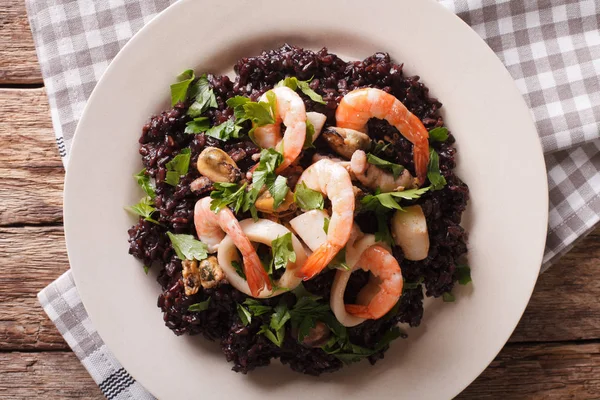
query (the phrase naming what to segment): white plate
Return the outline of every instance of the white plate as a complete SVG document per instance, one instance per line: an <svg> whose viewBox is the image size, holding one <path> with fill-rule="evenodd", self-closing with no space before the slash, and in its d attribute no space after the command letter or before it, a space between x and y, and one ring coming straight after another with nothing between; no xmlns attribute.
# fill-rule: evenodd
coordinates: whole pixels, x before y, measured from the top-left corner
<svg viewBox="0 0 600 400"><path fill-rule="evenodd" d="M180 0L135 35L112 63L94 91L78 127L66 179L65 196L65 226L69 257L81 297L100 335L126 369L159 399L182 398L274 398L316 399L325 398L449 398L457 394L481 373L506 342L524 311L539 272L547 225L547 190L545 168L537 135L527 108L511 78L494 54L469 27L434 1L386 0L359 2L304 0L300 2L277 0L243 1ZM457 303L447 304L437 301L427 310L420 328L409 332L409 339L394 342L385 358L372 367L366 361L318 378L303 376L277 364L243 375L232 372L217 345L199 337L177 337L164 326L156 301L160 289L153 278L146 277L138 261L128 255L127 230L134 222L122 208L139 200L140 193L131 176L141 169L137 140L147 117L168 107L169 87L178 73L190 66L198 71L229 71L237 58L281 45L284 41L315 49L325 46L344 57L360 59L377 51L388 51L396 61L404 63L407 74L419 74L435 96L444 103L445 121L458 140L459 156L458 175L469 184L472 198L464 223L470 234L470 256L474 285L457 288Z"/></svg>

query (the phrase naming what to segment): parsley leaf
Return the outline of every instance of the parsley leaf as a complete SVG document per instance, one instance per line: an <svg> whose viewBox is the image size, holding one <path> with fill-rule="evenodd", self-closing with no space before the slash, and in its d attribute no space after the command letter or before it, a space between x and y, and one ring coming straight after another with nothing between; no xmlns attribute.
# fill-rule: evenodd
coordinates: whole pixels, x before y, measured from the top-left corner
<svg viewBox="0 0 600 400"><path fill-rule="evenodd" d="M394 179L398 178L405 168L404 166L387 161L378 157L373 154L369 153L367 156L367 161L371 164L382 168L393 173Z"/></svg>
<svg viewBox="0 0 600 400"><path fill-rule="evenodd" d="M397 338L405 335L399 327L395 326L391 330L387 331L375 345L373 349L361 347L350 342L349 341L346 335L342 337L332 337L330 340L322 349L329 354L333 355L344 363L348 364L359 361L376 353L382 350Z"/></svg>
<svg viewBox="0 0 600 400"><path fill-rule="evenodd" d="M211 300L210 296L207 300L197 303L193 304L188 307L188 311L195 312L199 312L207 310L210 304Z"/></svg>
<svg viewBox="0 0 600 400"><path fill-rule="evenodd" d="M149 266L144 265L143 268L146 275L148 275L150 268Z"/></svg>
<svg viewBox="0 0 600 400"><path fill-rule="evenodd" d="M230 119L225 122L221 124L206 130L205 135L213 137L222 141L226 141L231 139L240 137L240 133L241 127L235 124L233 120Z"/></svg>
<svg viewBox="0 0 600 400"><path fill-rule="evenodd" d="M205 74L204 74L190 87L189 94L190 97L195 97L195 101L189 108L187 114L192 117L197 117L209 108L217 108L217 103L216 98Z"/></svg>
<svg viewBox="0 0 600 400"><path fill-rule="evenodd" d="M391 143L386 143L380 140L375 143L371 152L371 153L375 155L379 155L385 153L385 152L390 145L391 147Z"/></svg>
<svg viewBox="0 0 600 400"><path fill-rule="evenodd" d="M216 213L221 209L228 206L232 207L234 212L237 213L243 208L246 197L245 191L247 184L240 185L235 183L221 182L223 183L215 182L213 184L214 190L209 194L212 199L210 209Z"/></svg>
<svg viewBox="0 0 600 400"><path fill-rule="evenodd" d="M304 149L314 148L313 142L313 138L315 133L315 129L313 124L307 119L306 122L306 134L303 146L303 150Z"/></svg>
<svg viewBox="0 0 600 400"><path fill-rule="evenodd" d="M253 172L252 188L249 192L247 200L247 208L254 204L263 186L267 185L268 188L275 182L275 170L281 163L283 159L283 156L275 150L271 148L261 150L261 155L258 167Z"/></svg>
<svg viewBox="0 0 600 400"><path fill-rule="evenodd" d="M457 278L457 279L461 285L466 285L471 282L472 282L471 274L471 270L469 266L467 265L457 265L456 267L455 274Z"/></svg>
<svg viewBox="0 0 600 400"><path fill-rule="evenodd" d="M361 204L365 210L381 213L385 211L385 209L393 209L402 210L402 208L395 199L396 198L411 200L417 199L431 188L429 186L424 188L414 189L402 191L383 193L378 193L371 195L364 196L361 200Z"/></svg>
<svg viewBox="0 0 600 400"><path fill-rule="evenodd" d="M444 127L436 127L429 131L429 139L432 141L436 141L443 142L447 140L448 138L448 129Z"/></svg>
<svg viewBox="0 0 600 400"><path fill-rule="evenodd" d="M387 214L376 213L378 228L377 232L375 234L375 239L376 241L385 243L391 246L394 244L393 239L391 235L387 221L388 221Z"/></svg>
<svg viewBox="0 0 600 400"><path fill-rule="evenodd" d="M292 240L292 235L290 231L284 235L278 237L271 242L271 249L273 256L273 269L275 270L287 267L288 261L295 262L296 260L296 254L293 247Z"/></svg>
<svg viewBox="0 0 600 400"><path fill-rule="evenodd" d="M244 114L244 118L252 121L256 128L258 127L275 123L275 119L276 95L271 91L265 92L266 101L252 102L250 101L243 104Z"/></svg>
<svg viewBox="0 0 600 400"><path fill-rule="evenodd" d="M197 117L191 121L187 122L186 127L184 132L190 134L195 134L207 131L210 127L210 123L207 117Z"/></svg>
<svg viewBox="0 0 600 400"><path fill-rule="evenodd" d="M338 269L342 270L349 271L351 270L350 266L346 263L346 251L344 247L343 249L338 252L334 258L327 267L334 269Z"/></svg>
<svg viewBox="0 0 600 400"><path fill-rule="evenodd" d="M185 102L190 84L191 84L195 77L193 70L189 69L177 76L177 83L175 83L170 86L171 92L171 105L174 106L180 102Z"/></svg>
<svg viewBox="0 0 600 400"><path fill-rule="evenodd" d="M173 248L177 256L181 260L196 260L200 261L208 257L207 249L207 245L194 238L194 235L182 234L174 234L170 232L166 232L171 242Z"/></svg>
<svg viewBox="0 0 600 400"><path fill-rule="evenodd" d="M246 305L253 316L259 316L265 314L266 314L272 311L272 307L267 305L262 304L261 302L251 298L247 298L244 302L244 305Z"/></svg>
<svg viewBox="0 0 600 400"><path fill-rule="evenodd" d="M279 347L281 347L283 343L285 336L285 323L292 318L287 307L284 303L279 303L275 308L268 325L262 325L258 333L263 334L271 341Z"/></svg>
<svg viewBox="0 0 600 400"><path fill-rule="evenodd" d="M294 77L287 77L280 82L275 86L286 86L295 91L299 89L312 100L320 104L326 104L321 95L320 95L310 88L309 84L310 80L308 81L302 81Z"/></svg>
<svg viewBox="0 0 600 400"><path fill-rule="evenodd" d="M453 302L455 301L455 297L452 293L448 292L444 292L446 293L443 293L442 298L444 302Z"/></svg>
<svg viewBox="0 0 600 400"><path fill-rule="evenodd" d="M246 277L243 269L241 265L238 261L234 260L231 263L234 268L239 276L245 279L246 279Z"/></svg>
<svg viewBox="0 0 600 400"><path fill-rule="evenodd" d="M441 175L439 165L439 156L437 152L432 148L430 150L430 160L429 162L427 176L431 184L432 190L439 190L443 188L447 183L444 177Z"/></svg>
<svg viewBox="0 0 600 400"><path fill-rule="evenodd" d="M273 209L276 210L281 204L285 198L289 190L287 183L287 178L283 176L279 175L272 184L269 188L269 190L272 196L274 201L273 205Z"/></svg>
<svg viewBox="0 0 600 400"><path fill-rule="evenodd" d="M228 99L226 102L227 105L234 110L234 116L238 124L246 120L246 116L244 108L244 104L251 102L251 99L243 96L235 96Z"/></svg>
<svg viewBox="0 0 600 400"><path fill-rule="evenodd" d="M241 321L244 326L248 326L250 323L252 319L252 314L246 308L239 304L237 304L237 312L239 317Z"/></svg>
<svg viewBox="0 0 600 400"><path fill-rule="evenodd" d="M326 315L331 313L328 303L319 302L322 297L310 296L306 296L298 299L298 300L294 306L290 311L291 319L293 328L298 331L298 341L302 342L306 336L310 334L310 329L315 327L318 320L326 319Z"/></svg>
<svg viewBox="0 0 600 400"><path fill-rule="evenodd" d="M323 230L327 235L328 231L330 220L329 218L324 218L323 229Z"/></svg>
<svg viewBox="0 0 600 400"><path fill-rule="evenodd" d="M318 209L322 210L324 207L324 200L323 195L319 192L308 188L304 182L302 182L296 185L294 196L294 200L298 205L301 209L306 210Z"/></svg>
<svg viewBox="0 0 600 400"><path fill-rule="evenodd" d="M139 174L133 175L137 183L152 200L156 197L155 187L151 180L150 176L146 172L145 168L138 173Z"/></svg>
<svg viewBox="0 0 600 400"><path fill-rule="evenodd" d="M404 282L403 286L403 290L410 290L419 288L419 286L423 283L424 279L425 278L421 276L417 281L418 282Z"/></svg>
<svg viewBox="0 0 600 400"><path fill-rule="evenodd" d="M189 167L191 156L191 152L190 148L185 148L170 161L166 163L167 172L165 182L170 185L175 186L179 183L180 176L187 174Z"/></svg>
<svg viewBox="0 0 600 400"><path fill-rule="evenodd" d="M157 211L154 205L153 201L148 195L140 200L140 202L132 206L126 207L125 209L130 212L139 216L144 217L145 220L152 222L159 225L159 222L152 218L152 214Z"/></svg>

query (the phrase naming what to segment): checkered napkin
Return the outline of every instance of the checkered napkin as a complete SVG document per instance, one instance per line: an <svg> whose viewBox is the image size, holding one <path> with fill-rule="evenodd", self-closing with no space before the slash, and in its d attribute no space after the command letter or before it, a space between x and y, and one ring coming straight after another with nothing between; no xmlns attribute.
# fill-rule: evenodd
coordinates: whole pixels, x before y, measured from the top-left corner
<svg viewBox="0 0 600 400"><path fill-rule="evenodd" d="M485 40L507 67L531 110L545 154L550 194L549 230L543 264L545 269L572 247L576 240L590 232L600 217L600 1L589 0L438 0L468 24ZM58 147L65 164L78 120L95 85L110 62L131 36L156 14L175 0L26 0L29 18L49 100ZM153 398L121 366L108 350L94 328L81 302L70 273L69 271L39 293L39 299L46 312L108 399Z"/></svg>

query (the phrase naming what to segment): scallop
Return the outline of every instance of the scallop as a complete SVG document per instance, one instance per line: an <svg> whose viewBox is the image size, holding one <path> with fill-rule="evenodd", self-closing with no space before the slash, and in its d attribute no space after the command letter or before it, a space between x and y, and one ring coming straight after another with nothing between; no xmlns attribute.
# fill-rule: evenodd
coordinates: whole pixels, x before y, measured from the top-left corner
<svg viewBox="0 0 600 400"><path fill-rule="evenodd" d="M392 219L391 226L392 235L396 244L402 248L405 258L409 260L418 261L426 258L428 254L430 244L425 216L420 205L404 207L404 211L400 210L396 211Z"/></svg>

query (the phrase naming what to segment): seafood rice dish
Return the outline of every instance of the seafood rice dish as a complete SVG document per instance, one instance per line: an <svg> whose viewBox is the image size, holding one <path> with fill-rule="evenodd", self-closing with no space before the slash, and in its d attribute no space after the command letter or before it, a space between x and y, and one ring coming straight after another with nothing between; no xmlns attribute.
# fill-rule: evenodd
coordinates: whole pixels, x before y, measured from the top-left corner
<svg viewBox="0 0 600 400"><path fill-rule="evenodd" d="M171 108L152 117L142 129L138 147L144 169L133 177L144 194L138 204L126 207L137 219L129 231L129 253L141 261L146 275L155 276L161 289L157 302L167 327L177 335L199 335L218 343L234 371L245 373L277 359L297 372L313 375L336 371L345 365L366 359L374 365L394 343L422 322L424 296L452 303L455 284L470 284L470 268L466 262L467 232L459 225L469 197L468 187L455 175L456 141L439 112L442 104L431 95L418 76L409 76L385 53L376 53L361 61L345 61L324 48L316 52L287 44L254 57L241 58L234 66L235 77L185 70L171 84Z"/></svg>

